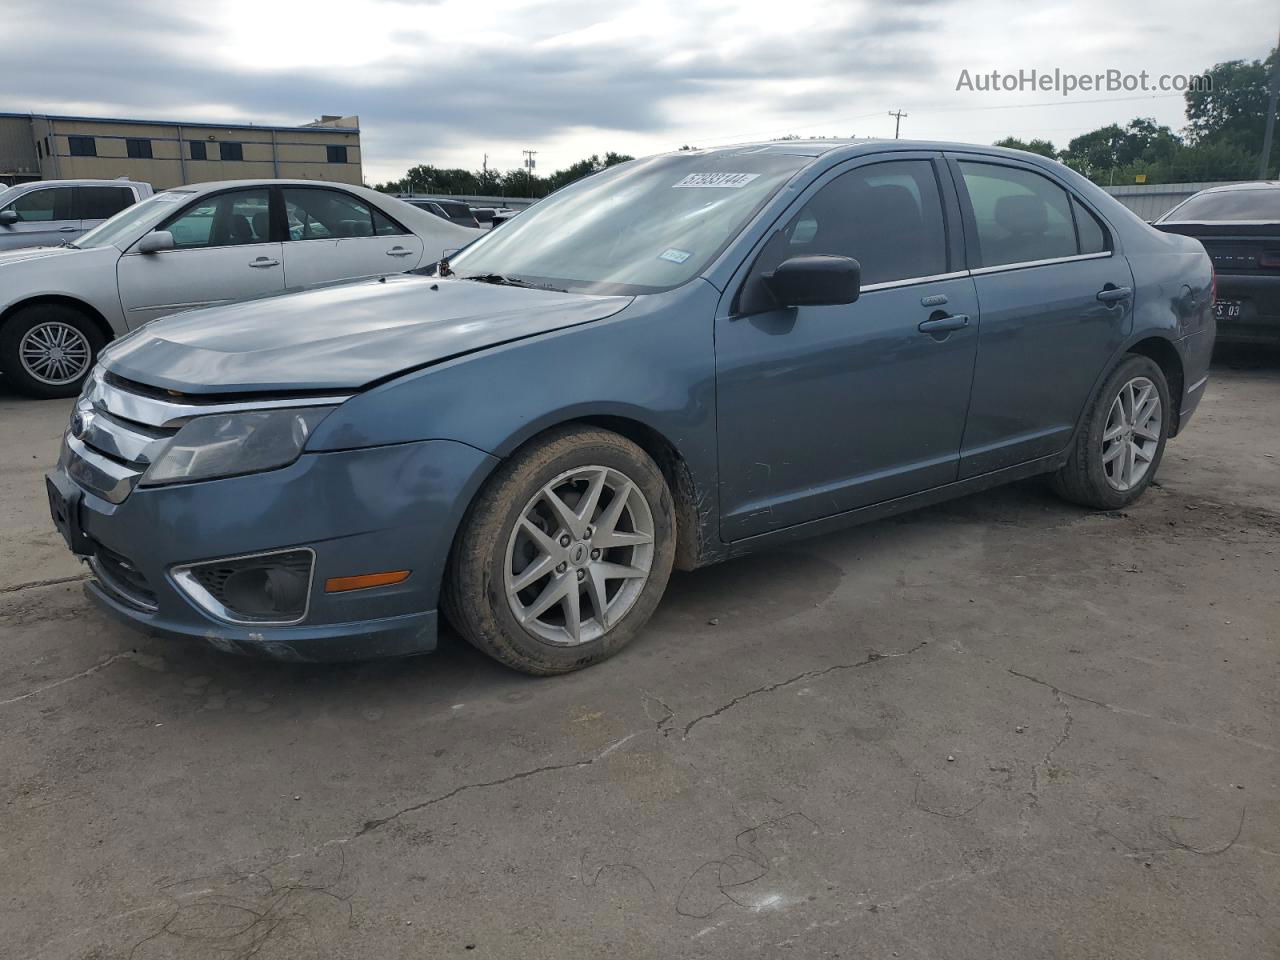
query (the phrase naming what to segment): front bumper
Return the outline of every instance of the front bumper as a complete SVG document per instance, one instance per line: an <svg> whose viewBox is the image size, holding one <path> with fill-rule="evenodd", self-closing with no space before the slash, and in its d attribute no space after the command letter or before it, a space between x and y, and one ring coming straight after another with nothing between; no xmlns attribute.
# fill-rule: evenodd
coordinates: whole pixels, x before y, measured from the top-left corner
<svg viewBox="0 0 1280 960"><path fill-rule="evenodd" d="M93 556L88 595L112 615L137 628L158 635L206 642L221 650L289 660L351 660L431 651L436 645L438 593L454 532L470 499L496 460L464 443L436 440L340 452L305 454L289 467L247 476L154 488L138 487L122 502L114 505L73 482L66 469L66 458L49 477L52 505L65 513L58 525L76 552ZM174 583L173 569L185 564L301 546L314 550L315 562L306 614L301 622L288 625L236 624L209 615ZM325 579L405 568L413 572L403 583L342 593L324 593Z"/></svg>

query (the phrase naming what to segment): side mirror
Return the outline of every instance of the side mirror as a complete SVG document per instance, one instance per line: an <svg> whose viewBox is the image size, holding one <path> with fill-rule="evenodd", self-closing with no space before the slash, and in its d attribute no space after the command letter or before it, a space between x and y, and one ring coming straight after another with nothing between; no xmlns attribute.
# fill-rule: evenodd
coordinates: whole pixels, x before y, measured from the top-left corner
<svg viewBox="0 0 1280 960"><path fill-rule="evenodd" d="M18 213L11 209L0 211L0 225L8 226L18 222L19 218Z"/></svg>
<svg viewBox="0 0 1280 960"><path fill-rule="evenodd" d="M793 257L783 261L772 273L763 275L764 283L779 305L784 307L850 304L858 299L860 291L860 264L856 259L840 256L811 255Z"/></svg>
<svg viewBox="0 0 1280 960"><path fill-rule="evenodd" d="M172 233L168 231L154 231L144 236L138 243L137 248L141 254L151 254L174 249L175 243Z"/></svg>

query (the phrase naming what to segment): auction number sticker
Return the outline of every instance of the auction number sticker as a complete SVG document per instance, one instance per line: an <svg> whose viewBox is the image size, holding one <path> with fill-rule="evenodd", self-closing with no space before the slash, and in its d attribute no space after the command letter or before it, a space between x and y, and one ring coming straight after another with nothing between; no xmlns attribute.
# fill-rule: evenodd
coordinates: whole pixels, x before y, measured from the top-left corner
<svg viewBox="0 0 1280 960"><path fill-rule="evenodd" d="M673 185L674 188L697 187L732 188L736 189L744 187L759 176L759 174L741 173L694 173L688 175L680 181Z"/></svg>

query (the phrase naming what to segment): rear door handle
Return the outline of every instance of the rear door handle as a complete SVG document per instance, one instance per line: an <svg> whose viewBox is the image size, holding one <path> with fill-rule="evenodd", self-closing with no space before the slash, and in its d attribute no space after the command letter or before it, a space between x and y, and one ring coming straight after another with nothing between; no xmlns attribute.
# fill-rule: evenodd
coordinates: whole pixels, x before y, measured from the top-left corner
<svg viewBox="0 0 1280 960"><path fill-rule="evenodd" d="M1129 287L1114 287L1108 286L1097 293L1097 300L1104 303L1110 303L1117 302L1129 299L1132 295L1132 289Z"/></svg>
<svg viewBox="0 0 1280 960"><path fill-rule="evenodd" d="M400 246L396 246L386 251L387 256L402 257L411 255L413 251L404 248Z"/></svg>
<svg viewBox="0 0 1280 960"><path fill-rule="evenodd" d="M275 259L271 259L264 257L260 257L249 263L249 266L255 268L264 268L278 266L280 261Z"/></svg>
<svg viewBox="0 0 1280 960"><path fill-rule="evenodd" d="M966 315L950 315L921 321L918 326L920 333L932 334L948 332L964 328L968 325L970 318Z"/></svg>

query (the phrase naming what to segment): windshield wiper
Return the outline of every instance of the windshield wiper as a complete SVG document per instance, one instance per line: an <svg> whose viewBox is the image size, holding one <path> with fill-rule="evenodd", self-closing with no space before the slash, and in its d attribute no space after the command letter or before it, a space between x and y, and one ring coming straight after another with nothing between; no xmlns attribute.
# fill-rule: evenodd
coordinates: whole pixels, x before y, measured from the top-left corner
<svg viewBox="0 0 1280 960"><path fill-rule="evenodd" d="M562 288L546 284L537 283L499 274L482 274L467 276L461 276L454 274L460 279L495 284L547 290L558 292L568 292Z"/></svg>

